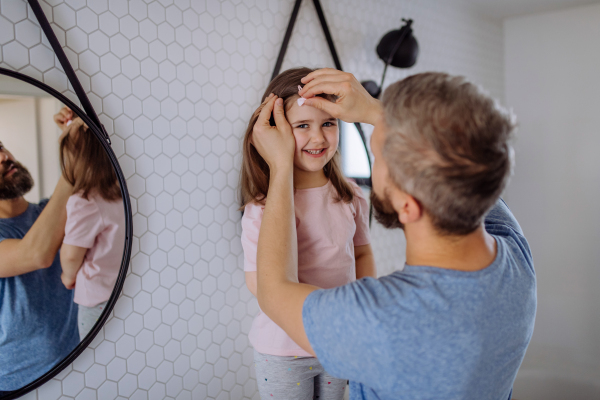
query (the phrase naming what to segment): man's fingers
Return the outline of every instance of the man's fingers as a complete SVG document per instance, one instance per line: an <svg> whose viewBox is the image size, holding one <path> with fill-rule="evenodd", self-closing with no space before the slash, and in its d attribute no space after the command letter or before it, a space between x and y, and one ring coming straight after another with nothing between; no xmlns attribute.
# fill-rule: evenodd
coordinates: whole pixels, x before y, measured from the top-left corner
<svg viewBox="0 0 600 400"><path fill-rule="evenodd" d="M299 93L302 97L309 98L321 93L325 93L339 95L338 91L345 86L339 86L346 82L348 86L350 83L347 77L336 74L331 74L318 77L314 79L305 85ZM322 85L328 85L327 87L321 88Z"/></svg>
<svg viewBox="0 0 600 400"><path fill-rule="evenodd" d="M322 68L317 70L310 73L301 79L302 83L306 84L316 78L325 75L334 75L334 74L342 72L336 69L330 68Z"/></svg>
<svg viewBox="0 0 600 400"><path fill-rule="evenodd" d="M306 106L310 106L316 108L325 112L331 115L336 118L339 118L338 112L339 110L339 106L332 102L326 99L319 97L314 97L306 100L304 104Z"/></svg>
<svg viewBox="0 0 600 400"><path fill-rule="evenodd" d="M273 111L275 101L277 98L277 96L272 96L264 105L261 110L258 117L256 124L260 126L261 125L270 125L269 121L270 119L271 114Z"/></svg>
<svg viewBox="0 0 600 400"><path fill-rule="evenodd" d="M337 96L342 98L346 94L352 89L350 83L346 83L345 81L341 81L337 82L333 81L326 81L322 82L318 82L313 85L309 86L302 96L308 99L320 94L328 94Z"/></svg>

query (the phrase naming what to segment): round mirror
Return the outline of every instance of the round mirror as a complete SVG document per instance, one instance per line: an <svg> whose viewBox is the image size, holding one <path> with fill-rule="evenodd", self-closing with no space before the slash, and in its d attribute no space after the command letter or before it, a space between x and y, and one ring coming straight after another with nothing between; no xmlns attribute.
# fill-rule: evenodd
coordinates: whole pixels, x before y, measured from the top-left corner
<svg viewBox="0 0 600 400"><path fill-rule="evenodd" d="M67 98L41 82L16 72L0 68L0 399L16 398L36 388L57 374L74 360L91 342L106 320L121 291L129 262L132 236L131 207L124 177L107 138L85 113Z"/></svg>

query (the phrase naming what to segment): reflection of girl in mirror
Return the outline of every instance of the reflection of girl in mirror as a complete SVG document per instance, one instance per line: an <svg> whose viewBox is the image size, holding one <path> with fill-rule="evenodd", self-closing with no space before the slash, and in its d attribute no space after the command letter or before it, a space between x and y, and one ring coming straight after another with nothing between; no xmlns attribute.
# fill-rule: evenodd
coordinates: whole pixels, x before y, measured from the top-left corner
<svg viewBox="0 0 600 400"><path fill-rule="evenodd" d="M74 301L79 305L78 318L79 335L82 340L91 329L101 314L113 290L120 268L125 236L124 213L119 183L107 153L86 125L77 117L71 123L78 125L78 129L70 128L70 135L64 137L60 144L61 165L65 178L74 186L73 194L67 202L67 220L60 255L63 272L61 278L64 285L69 289L75 288Z"/></svg>
<svg viewBox="0 0 600 400"><path fill-rule="evenodd" d="M376 277L368 226L368 206L360 188L342 175L340 164L338 121L329 114L309 106L305 106L297 93L301 78L313 71L307 68L298 68L285 71L272 80L262 97L263 103L270 92L284 99L286 117L292 128L296 143L294 159L294 199L298 246L298 281L326 288L338 287L365 276ZM259 391L262 398L311 399L315 396L324 399L342 399L347 380L334 378L326 373L316 358L303 350L280 328L261 311L253 322L249 338L255 350L255 365ZM243 144L243 163L241 173L242 206L244 210L242 221L242 242L245 258L246 283L251 292L256 295L257 282L256 267L257 246L262 217L269 184L269 167L251 144L251 134L262 106L253 115L248 125ZM334 102L332 96L323 96Z"/></svg>

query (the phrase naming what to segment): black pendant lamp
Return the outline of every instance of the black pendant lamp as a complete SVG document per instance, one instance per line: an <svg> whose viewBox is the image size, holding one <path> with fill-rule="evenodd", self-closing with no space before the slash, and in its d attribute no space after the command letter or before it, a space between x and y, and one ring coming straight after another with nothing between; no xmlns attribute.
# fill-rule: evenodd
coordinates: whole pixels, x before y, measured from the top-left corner
<svg viewBox="0 0 600 400"><path fill-rule="evenodd" d="M385 62L381 83L379 85L374 81L370 80L361 82L363 86L374 98L378 98L381 94L384 80L389 65L399 68L410 68L416 63L419 52L419 47L418 43L413 35L412 25L413 19L402 19L404 25L397 30L393 30L385 34L380 41L376 49L379 58Z"/></svg>

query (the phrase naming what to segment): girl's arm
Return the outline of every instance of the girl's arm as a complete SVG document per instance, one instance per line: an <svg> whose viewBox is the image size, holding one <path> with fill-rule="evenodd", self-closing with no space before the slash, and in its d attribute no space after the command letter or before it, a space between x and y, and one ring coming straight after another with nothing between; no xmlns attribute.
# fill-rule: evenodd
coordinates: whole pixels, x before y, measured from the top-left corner
<svg viewBox="0 0 600 400"><path fill-rule="evenodd" d="M246 284L250 292L256 297L257 297L257 273L256 271L252 271L250 272L246 271L245 274Z"/></svg>
<svg viewBox="0 0 600 400"><path fill-rule="evenodd" d="M60 257L62 269L61 280L65 287L70 290L74 288L77 274L83 263L85 255L88 250L87 248L71 245L63 243L60 253Z"/></svg>
<svg viewBox="0 0 600 400"><path fill-rule="evenodd" d="M356 276L357 280L364 277L370 277L377 278L376 270L373 253L370 244L355 247L355 254Z"/></svg>

